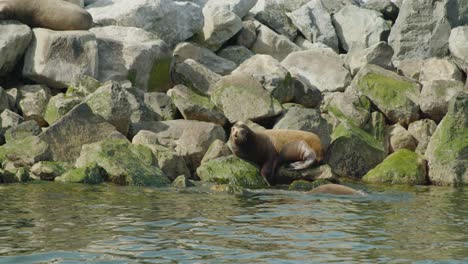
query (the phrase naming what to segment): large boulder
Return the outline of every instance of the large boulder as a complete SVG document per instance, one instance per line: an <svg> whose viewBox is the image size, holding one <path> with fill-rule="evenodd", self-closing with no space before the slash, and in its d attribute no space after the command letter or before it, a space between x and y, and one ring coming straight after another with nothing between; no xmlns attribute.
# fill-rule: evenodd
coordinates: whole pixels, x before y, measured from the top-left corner
<svg viewBox="0 0 468 264"><path fill-rule="evenodd" d="M460 92L464 91L468 91L464 86L463 82L458 81L442 80L436 80L428 82L422 82L422 86L420 104L421 111L431 119L438 122L446 115L448 108L449 102L454 96Z"/></svg>
<svg viewBox="0 0 468 264"><path fill-rule="evenodd" d="M11 107L11 102L10 97L7 91L5 90L0 86L0 111L5 111L3 110L10 109ZM16 106L17 101L16 99L14 105Z"/></svg>
<svg viewBox="0 0 468 264"><path fill-rule="evenodd" d="M265 25L260 25L257 29L257 37L251 49L254 53L259 54L265 54L270 55L276 59L280 61L287 57L290 53L302 50L302 49L289 39L282 35L276 33Z"/></svg>
<svg viewBox="0 0 468 264"><path fill-rule="evenodd" d="M32 33L31 29L27 26L18 22L14 21L2 20L4 21L0 21L0 76L3 76L11 72L21 57L24 53L30 42L32 38Z"/></svg>
<svg viewBox="0 0 468 264"><path fill-rule="evenodd" d="M192 59L198 62L217 74L224 75L231 73L237 66L237 64L233 62L218 56L210 50L196 45L192 43L185 42L177 45L174 50L173 54L176 62L177 63L183 62L188 59Z"/></svg>
<svg viewBox="0 0 468 264"><path fill-rule="evenodd" d="M24 138L31 136L37 136L42 132L41 127L39 127L37 123L33 120L29 120L21 123L12 127L5 131L5 141L8 142Z"/></svg>
<svg viewBox="0 0 468 264"><path fill-rule="evenodd" d="M427 181L426 161L418 154L407 149L401 149L386 158L383 162L370 171L362 178L364 182L375 183L379 183L399 185L418 185L425 184Z"/></svg>
<svg viewBox="0 0 468 264"><path fill-rule="evenodd" d="M50 149L48 143L36 136L30 136L24 138L12 141L0 146L0 162L2 163L7 160L10 160L22 165L26 165L31 166L36 163L40 161L51 160L51 154Z"/></svg>
<svg viewBox="0 0 468 264"><path fill-rule="evenodd" d="M254 43L257 38L257 23L251 20L245 20L247 21L243 21L243 26L235 38L237 44L245 47L250 49Z"/></svg>
<svg viewBox="0 0 468 264"><path fill-rule="evenodd" d="M196 172L202 181L213 182L219 184L228 184L240 187L255 189L261 188L265 188L269 185L260 174L259 168L254 165L235 156L230 156L218 158L207 162L198 167Z"/></svg>
<svg viewBox="0 0 468 264"><path fill-rule="evenodd" d="M95 162L107 172L110 181L118 184L125 185L152 186L158 187L167 185L169 181L162 171L157 165L155 157L149 148L141 145L134 145L123 139L108 139L102 141L89 144L83 146L81 153L75 164L76 168L82 168L86 167L90 164Z"/></svg>
<svg viewBox="0 0 468 264"><path fill-rule="evenodd" d="M457 66L457 65L450 60L446 59L431 58L423 61L423 64L421 65L420 72L419 80L422 82L427 82L439 80L457 81L462 82L463 80L463 74L461 70Z"/></svg>
<svg viewBox="0 0 468 264"><path fill-rule="evenodd" d="M417 146L415 152L421 155L424 155L425 153L431 137L435 131L437 127L437 125L433 120L429 119L422 119L409 124L408 128L408 132L417 140Z"/></svg>
<svg viewBox="0 0 468 264"><path fill-rule="evenodd" d="M395 152L400 149L407 149L413 151L416 149L417 143L416 139L403 127L399 124L395 124L386 128L385 133L385 144L386 150L390 153Z"/></svg>
<svg viewBox="0 0 468 264"><path fill-rule="evenodd" d="M468 72L468 25L464 26L457 27L452 29L449 38L449 46L450 54L454 57L465 72Z"/></svg>
<svg viewBox="0 0 468 264"><path fill-rule="evenodd" d="M2 134L2 135L10 128L18 125L24 121L24 118L16 113L11 111L7 109L5 109L0 115L0 123L1 121L0 134Z"/></svg>
<svg viewBox="0 0 468 264"><path fill-rule="evenodd" d="M217 158L228 156L233 154L228 144L220 140L215 140L210 146L204 156L201 162L201 164Z"/></svg>
<svg viewBox="0 0 468 264"><path fill-rule="evenodd" d="M218 108L223 111L230 123L234 123L238 121L243 121L249 119L262 119L272 117L278 115L282 110L282 108L278 101L271 96L254 77L246 74L237 74L223 77L214 87L211 99Z"/></svg>
<svg viewBox="0 0 468 264"><path fill-rule="evenodd" d="M30 176L34 179L38 179L42 180L53 181L55 178L60 176L68 170L69 170L71 166L67 163L63 162L43 161L40 161L32 166L30 170Z"/></svg>
<svg viewBox="0 0 468 264"><path fill-rule="evenodd" d="M142 29L133 27L109 26L92 28L90 31L95 34L97 39L99 52L99 75L98 80L104 82L109 80L118 81L130 80L134 86L145 91L157 91L164 92L170 88L170 66L172 59L172 55L170 49L164 41L160 40L153 34Z"/></svg>
<svg viewBox="0 0 468 264"><path fill-rule="evenodd" d="M23 75L37 82L53 88L65 88L74 82L83 75L87 75L97 79L98 72L98 50L96 38L94 34L87 31L54 31L42 28L34 28L32 41L26 53L23 70Z"/></svg>
<svg viewBox="0 0 468 264"><path fill-rule="evenodd" d="M66 183L77 183L94 184L98 184L103 182L107 178L107 174L105 170L94 162L89 164L85 167L71 169L67 171L60 176L53 179L57 182Z"/></svg>
<svg viewBox="0 0 468 264"><path fill-rule="evenodd" d="M216 7L220 7L228 10L234 13L241 18L245 17L248 13L251 8L257 3L257 0L208 0L205 6L205 7L209 7L211 8Z"/></svg>
<svg viewBox="0 0 468 264"><path fill-rule="evenodd" d="M211 122L222 126L228 121L224 115L221 111L217 110L215 105L211 101L209 97L199 94L195 91L183 85L178 85L170 89L167 94L172 98L174 103L181 113L185 120L196 120L200 121Z"/></svg>
<svg viewBox="0 0 468 264"><path fill-rule="evenodd" d="M419 108L418 104L420 95L420 86L413 80L403 77L398 74L375 65L367 65L359 71L352 82L352 86L359 94L367 96L388 119L393 122L405 126L419 118Z"/></svg>
<svg viewBox="0 0 468 264"><path fill-rule="evenodd" d="M318 88L320 91L325 92L344 91L351 81L351 77L349 71L344 67L344 63L341 57L337 54L324 49L317 48L309 50L294 52L288 55L281 63L294 77L298 77L308 85Z"/></svg>
<svg viewBox="0 0 468 264"><path fill-rule="evenodd" d="M44 118L47 123L51 125L60 118L66 114L74 107L79 104L82 100L75 96L68 96L62 93L60 93L51 97L47 105L46 112L45 110Z"/></svg>
<svg viewBox="0 0 468 264"><path fill-rule="evenodd" d="M399 10L398 6L393 2L390 0L368 0L361 6L364 8L376 11L382 13L384 19L394 21L396 20L398 16Z"/></svg>
<svg viewBox="0 0 468 264"><path fill-rule="evenodd" d="M191 37L202 29L203 23L203 17L201 7L193 3L184 1L184 2L168 0L149 1L145 0L135 0L131 1L123 0L97 0L92 4L87 6L86 9L93 17L94 23L101 26L114 25L142 28L153 33L160 39L164 40L168 45L172 46Z"/></svg>
<svg viewBox="0 0 468 264"><path fill-rule="evenodd" d="M217 52L218 55L226 59L234 62L238 65L239 65L250 58L254 56L255 54L247 48L243 46L239 46L235 45L237 46L229 46L222 49Z"/></svg>
<svg viewBox="0 0 468 264"><path fill-rule="evenodd" d="M309 2L292 12L287 14L294 24L310 42L315 43L319 42L327 45L337 52L338 52L338 39L334 28L332 22L330 14L324 6L322 0L315 0Z"/></svg>
<svg viewBox="0 0 468 264"><path fill-rule="evenodd" d="M359 96L351 92L346 91L343 93L340 92L331 94L324 99L324 103L322 108L327 112L340 121L350 123L354 125L362 128L370 120L371 112L371 104L367 97L363 96Z"/></svg>
<svg viewBox="0 0 468 264"><path fill-rule="evenodd" d="M175 119L177 115L177 111L176 107L173 103L171 98L165 93L152 92L150 93L144 93L143 98L144 103L152 112L157 114L161 116L162 120L171 120Z"/></svg>
<svg viewBox="0 0 468 264"><path fill-rule="evenodd" d="M292 77L286 69L275 59L269 55L264 55L258 54L243 62L232 74L237 74L241 73L250 75L259 81L268 92L281 103L284 103L292 101L294 97L294 89Z"/></svg>
<svg viewBox="0 0 468 264"><path fill-rule="evenodd" d="M392 69L392 61L393 51L392 47L385 42L380 42L365 49L363 49L360 47L352 47L346 55L345 62L353 76L363 67L367 64L373 64L388 69Z"/></svg>
<svg viewBox="0 0 468 264"><path fill-rule="evenodd" d="M66 161L74 164L80 153L82 145L99 141L104 139L116 131L115 127L108 123L102 118L94 114L91 108L85 103L81 103L75 107L68 113L57 121L39 136L44 141L49 144L52 155L53 161Z"/></svg>
<svg viewBox="0 0 468 264"><path fill-rule="evenodd" d="M22 113L24 118L27 120L31 119L36 121L39 125L43 126L47 126L47 122L44 118L48 102L50 98L50 91L48 87L41 85L26 85L18 88L19 94L19 100L18 105L19 109Z"/></svg>
<svg viewBox="0 0 468 264"><path fill-rule="evenodd" d="M381 13L375 11L362 8L352 5L347 5L333 16L333 23L342 48L346 51L350 50L354 45L363 48L367 48L376 44L382 41L386 41L391 27L389 23L384 20Z"/></svg>
<svg viewBox="0 0 468 264"><path fill-rule="evenodd" d="M461 92L450 101L447 115L441 121L431 138L425 154L428 161L429 169L429 177L432 183L438 185L459 185L468 184L468 159L467 155L468 151L468 93Z"/></svg>
<svg viewBox="0 0 468 264"><path fill-rule="evenodd" d="M172 71L172 79L175 84L181 84L196 90L202 94L211 94L211 90L214 85L221 79L221 76L200 63L192 59L186 59L185 61L175 64Z"/></svg>

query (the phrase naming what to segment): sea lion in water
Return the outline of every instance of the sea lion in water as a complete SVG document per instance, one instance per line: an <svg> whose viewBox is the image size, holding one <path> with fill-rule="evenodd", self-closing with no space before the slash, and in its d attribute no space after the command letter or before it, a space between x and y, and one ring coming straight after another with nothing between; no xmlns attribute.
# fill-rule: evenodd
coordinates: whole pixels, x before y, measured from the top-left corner
<svg viewBox="0 0 468 264"><path fill-rule="evenodd" d="M39 27L54 30L89 30L92 26L92 16L85 10L77 5L61 0L0 0L0 19L5 20L17 20L31 27Z"/></svg>
<svg viewBox="0 0 468 264"><path fill-rule="evenodd" d="M309 132L297 130L273 129L253 132L248 126L241 122L237 122L232 128L229 140L234 154L241 158L255 163L261 167L261 175L271 184L275 184L275 175L277 168L286 162L295 162L290 165L295 169L303 169L308 167L316 161L319 162L323 160L323 151L320 139L316 134Z"/></svg>
<svg viewBox="0 0 468 264"><path fill-rule="evenodd" d="M325 184L310 190L312 191L306 192L309 194L324 194L343 195L364 195L364 193L343 185L335 184Z"/></svg>

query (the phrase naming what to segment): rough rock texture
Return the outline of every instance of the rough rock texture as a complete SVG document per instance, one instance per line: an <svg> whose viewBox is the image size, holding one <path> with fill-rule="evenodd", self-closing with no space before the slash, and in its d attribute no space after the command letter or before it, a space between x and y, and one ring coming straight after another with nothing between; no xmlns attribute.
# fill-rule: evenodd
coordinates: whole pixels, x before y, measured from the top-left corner
<svg viewBox="0 0 468 264"><path fill-rule="evenodd" d="M240 65L232 74L237 74L241 73L250 75L259 81L268 92L281 103L284 103L292 101L294 97L294 90L292 77L286 69L275 59L269 55L263 55L257 54Z"/></svg>
<svg viewBox="0 0 468 264"><path fill-rule="evenodd" d="M370 171L363 177L363 181L373 183L416 185L424 184L427 182L426 173L427 175L426 166L426 161L418 154L406 149L401 149L386 158L383 162Z"/></svg>
<svg viewBox="0 0 468 264"><path fill-rule="evenodd" d="M26 52L23 70L23 75L37 82L53 88L65 88L83 75L87 75L97 79L98 72L98 49L95 35L87 31L54 31L36 27L33 31L33 39Z"/></svg>
<svg viewBox="0 0 468 264"><path fill-rule="evenodd" d="M286 37L278 34L266 26L262 25L257 29L257 38L253 45L251 49L254 53L259 54L265 54L270 55L276 59L280 61L282 60L292 52L303 50L293 42Z"/></svg>
<svg viewBox="0 0 468 264"><path fill-rule="evenodd" d="M228 184L253 189L264 188L268 186L268 184L260 174L259 169L254 165L235 156L231 155L232 156L218 158L207 162L198 167L197 174L202 181L213 182L219 184Z"/></svg>
<svg viewBox="0 0 468 264"><path fill-rule="evenodd" d="M23 115L23 117L27 120L31 119L36 121L39 125L44 126L48 125L44 118L48 102L50 98L50 91L48 87L41 85L26 85L18 88L19 94L19 99L18 106Z"/></svg>
<svg viewBox="0 0 468 264"><path fill-rule="evenodd" d="M425 154L429 165L429 177L432 183L438 185L462 185L468 183L468 159L467 155L468 151L468 93L460 93L451 100L447 114L439 124L430 141Z"/></svg>
<svg viewBox="0 0 468 264"><path fill-rule="evenodd" d="M135 0L131 1L123 0L97 0L92 4L87 6L86 9L93 17L94 23L100 26L115 25L121 26L142 28L153 33L159 38L165 41L168 45L172 46L191 37L202 29L203 21L202 9L197 5L190 2L183 2L168 0L146 1L148 0Z"/></svg>
<svg viewBox="0 0 468 264"><path fill-rule="evenodd" d="M99 52L99 81L104 82L109 80L118 81L130 80L134 86L145 91L155 91L164 92L170 88L170 66L172 59L172 55L170 50L165 42L158 39L155 35L140 28L116 26L94 27L90 31L95 34L97 39Z"/></svg>
<svg viewBox="0 0 468 264"><path fill-rule="evenodd" d="M188 178L183 175L179 175L172 183L171 186L178 189L182 189L190 187L194 187L195 185L192 180L188 180Z"/></svg>
<svg viewBox="0 0 468 264"><path fill-rule="evenodd" d="M327 164L329 164L335 174L341 177L347 177L360 178L377 165L382 162L386 155L382 143L378 141L371 135L359 128L346 124L341 124L334 129L332 136L333 141L327 151L328 153L328 159Z"/></svg>
<svg viewBox="0 0 468 264"><path fill-rule="evenodd" d="M417 140L418 144L415 152L421 155L424 155L425 153L431 137L435 131L437 127L437 125L433 120L429 119L422 119L409 124L408 128L408 132Z"/></svg>
<svg viewBox="0 0 468 264"><path fill-rule="evenodd" d="M9 94L0 86L0 110L3 111L10 108L11 105L10 98ZM15 106L17 102L17 100L16 99L15 102Z"/></svg>
<svg viewBox="0 0 468 264"><path fill-rule="evenodd" d="M7 109L5 109L0 115L1 128L0 129L0 134L4 134L6 130L7 130L12 127L18 125L24 121L24 118L19 115L18 114Z"/></svg>
<svg viewBox="0 0 468 264"><path fill-rule="evenodd" d="M400 74L404 76L415 80L419 80L421 72L421 69L424 63L424 59L402 59L398 64L397 70L399 74Z"/></svg>
<svg viewBox="0 0 468 264"><path fill-rule="evenodd" d="M355 47L350 49L346 56L345 62L353 76L363 67L367 64L373 64L388 69L392 69L392 63L393 49L385 42L380 42L376 44L365 49L359 47Z"/></svg>
<svg viewBox="0 0 468 264"><path fill-rule="evenodd" d="M162 117L162 120L174 120L177 114L177 110L170 97L165 93L152 92L150 93L145 93L143 100L145 105L152 111Z"/></svg>
<svg viewBox="0 0 468 264"><path fill-rule="evenodd" d="M300 76L294 76L293 79L293 84L294 98L293 102L301 105L305 107L312 108L319 106L323 98L322 92L316 87L312 85L310 85L308 81L304 78Z"/></svg>
<svg viewBox="0 0 468 264"><path fill-rule="evenodd" d="M221 76L198 62L192 59L186 59L185 61L175 64L172 73L172 79L175 84L181 84L196 90L203 94L211 94L211 89L213 85L221 79Z"/></svg>
<svg viewBox="0 0 468 264"><path fill-rule="evenodd" d="M288 184L292 182L297 180L316 181L336 182L338 181L337 175L333 173L330 166L326 164L318 166L313 166L303 170L297 170L290 168L286 166L282 166L276 173L276 183Z"/></svg>
<svg viewBox="0 0 468 264"><path fill-rule="evenodd" d="M217 54L221 57L234 62L238 65L242 63L250 58L255 55L255 54L245 47L243 46L228 46L228 47L221 49Z"/></svg>
<svg viewBox="0 0 468 264"><path fill-rule="evenodd" d="M105 170L97 164L98 163L93 162L82 168L75 168L67 171L60 176L55 178L55 182L70 183L77 183L94 184L98 184L103 182L107 178L107 174Z"/></svg>
<svg viewBox="0 0 468 264"><path fill-rule="evenodd" d="M368 9L376 11L382 13L384 19L394 21L396 20L399 12L399 9L395 3L390 0L367 0L362 7Z"/></svg>
<svg viewBox="0 0 468 264"><path fill-rule="evenodd" d="M248 20L242 22L243 26L236 38L236 42L237 44L245 47L250 49L254 43L257 38L257 27L254 21Z"/></svg>
<svg viewBox="0 0 468 264"><path fill-rule="evenodd" d="M281 63L294 77L298 77L301 81L305 81L307 85L315 87L324 92L344 91L345 88L349 85L351 78L349 71L344 66L343 60L335 53L322 49L314 49L310 50L295 52L288 55Z"/></svg>
<svg viewBox="0 0 468 264"><path fill-rule="evenodd" d="M24 53L30 42L32 38L32 33L31 29L27 26L18 22L14 21L7 21L0 21L0 76L3 76L12 71L14 67Z"/></svg>
<svg viewBox="0 0 468 264"><path fill-rule="evenodd" d="M300 30L307 40L313 43L319 42L327 45L337 52L338 52L338 38L332 23L331 17L329 13L322 3L322 0L313 0L292 12L287 14L295 26Z"/></svg>
<svg viewBox="0 0 468 264"><path fill-rule="evenodd" d="M233 154L228 145L224 142L220 140L215 140L210 146L204 156L201 162L201 164L217 158L222 157L228 156Z"/></svg>
<svg viewBox="0 0 468 264"><path fill-rule="evenodd" d="M242 18L247 15L249 11L257 2L257 0L208 0L205 6L214 7L220 7L228 10L234 13L241 18Z"/></svg>
<svg viewBox="0 0 468 264"><path fill-rule="evenodd" d="M108 123L100 117L94 114L89 106L85 103L81 103L75 107L67 114L60 119L40 135L41 139L49 144L52 155L53 161L66 161L72 163L74 163L77 157L79 156L82 145L91 143L102 140L108 137L108 136L116 131L115 127Z"/></svg>
<svg viewBox="0 0 468 264"><path fill-rule="evenodd" d="M461 26L452 29L450 34L449 41L449 49L450 53L457 61L461 68L466 72L468 72L468 26Z"/></svg>
<svg viewBox="0 0 468 264"><path fill-rule="evenodd" d="M342 122L348 122L354 125L362 128L369 121L371 114L371 104L369 100L364 96L359 96L347 90L343 93L339 92L330 94L324 99L324 103L321 107L327 112Z"/></svg>
<svg viewBox="0 0 468 264"><path fill-rule="evenodd" d="M211 102L210 98L203 95L199 94L195 91L183 85L178 85L170 89L167 94L172 98L174 103L181 113L185 120L196 120L200 121L211 122L222 126L228 121L224 115L221 111L217 110L215 105Z"/></svg>
<svg viewBox="0 0 468 264"><path fill-rule="evenodd" d="M436 81L424 82L423 81L422 86L420 104L421 111L431 119L437 122L439 122L445 115L447 113L449 102L456 94L462 91L468 91L468 90L464 88L464 84L460 81L438 80L434 80Z"/></svg>
<svg viewBox="0 0 468 264"><path fill-rule="evenodd" d="M428 82L438 80L459 81L460 83L463 79L463 74L461 70L451 61L447 59L430 58L424 61L421 67L420 72L419 80L422 82Z"/></svg>
<svg viewBox="0 0 468 264"><path fill-rule="evenodd" d="M81 99L77 97L73 96L68 96L62 93L60 93L51 97L48 103L44 116L45 121L50 125L69 112L72 108L81 103Z"/></svg>
<svg viewBox="0 0 468 264"><path fill-rule="evenodd" d="M218 108L222 111L231 124L232 123L249 119L261 119L276 116L282 111L282 108L278 101L269 94L256 79L249 75L243 74L224 76L214 87L211 99Z"/></svg>
<svg viewBox="0 0 468 264"><path fill-rule="evenodd" d="M14 126L5 131L5 141L8 142L24 138L31 136L35 136L39 135L42 131L40 127L38 125L35 120L29 120L31 121L26 121Z"/></svg>
<svg viewBox="0 0 468 264"><path fill-rule="evenodd" d="M412 80L401 76L393 72L374 65L367 65L359 71L352 83L352 87L361 94L367 96L388 119L395 123L399 123L404 126L418 119L419 117L419 108L418 103L420 95L420 88L418 84Z"/></svg>
<svg viewBox="0 0 468 264"><path fill-rule="evenodd" d="M47 143L36 136L30 136L22 139L12 141L0 146L0 162L4 163L3 162L7 160L11 160L19 164L32 166L34 164L40 161L48 160L51 158L51 154L49 146Z"/></svg>
<svg viewBox="0 0 468 264"><path fill-rule="evenodd" d="M358 7L354 5L347 5L333 16L333 23L342 48L346 51L350 50L354 46L365 48L372 46L382 41L386 41L390 30L390 24L383 19L382 15L378 12Z"/></svg>
<svg viewBox="0 0 468 264"><path fill-rule="evenodd" d="M80 156L77 160L75 166L79 168L87 167L91 163L95 162L107 172L110 181L118 184L125 185L154 186L158 187L167 185L169 181L162 171L157 166L156 160L150 149L144 146L131 144L127 140L117 139L109 139L98 142L89 144L83 146Z"/></svg>
<svg viewBox="0 0 468 264"><path fill-rule="evenodd" d="M30 176L33 178L43 180L53 181L56 177L60 176L68 170L69 170L71 166L67 163L62 162L40 161L32 166L30 170L31 174Z"/></svg>
<svg viewBox="0 0 468 264"><path fill-rule="evenodd" d="M196 45L192 43L185 42L177 45L174 50L173 55L177 63L183 62L187 59L192 59L198 62L217 74L226 75L233 71L238 65L234 62L230 61L218 56L210 50Z"/></svg>
<svg viewBox="0 0 468 264"><path fill-rule="evenodd" d="M395 124L386 128L385 135L385 146L389 153L393 153L400 149L407 149L413 151L416 149L417 143L416 139L403 127L399 124Z"/></svg>
<svg viewBox="0 0 468 264"><path fill-rule="evenodd" d="M272 129L282 129L301 130L310 132L314 133L319 136L322 143L323 148L327 149L328 145L330 144L331 138L332 129L324 118L322 118L319 111L315 109L311 109L298 107L291 107L280 117Z"/></svg>

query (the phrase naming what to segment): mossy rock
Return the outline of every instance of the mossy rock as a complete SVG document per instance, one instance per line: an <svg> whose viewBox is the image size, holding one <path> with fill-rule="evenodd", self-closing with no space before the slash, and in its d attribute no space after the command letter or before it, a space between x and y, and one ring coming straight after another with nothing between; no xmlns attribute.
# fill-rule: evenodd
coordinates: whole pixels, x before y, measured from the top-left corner
<svg viewBox="0 0 468 264"><path fill-rule="evenodd" d="M202 181L212 182L219 184L228 184L253 189L264 188L268 186L268 184L264 178L260 174L259 168L254 165L235 156L231 155L230 156L218 158L207 162L202 165L195 171Z"/></svg>
<svg viewBox="0 0 468 264"><path fill-rule="evenodd" d="M45 161L40 161L32 166L31 169L31 173L34 178L42 180L47 180L51 181L58 177L64 173L71 168L70 164L69 164L65 162Z"/></svg>
<svg viewBox="0 0 468 264"><path fill-rule="evenodd" d="M94 92L100 87L102 86L102 83L101 83L97 80L91 77L86 75L82 75L74 84L69 86L65 94L66 97L74 97L83 98Z"/></svg>
<svg viewBox="0 0 468 264"><path fill-rule="evenodd" d="M190 187L194 187L195 185L192 181L188 180L186 176L182 175L181 175L177 177L176 178L172 183L172 187L182 189Z"/></svg>
<svg viewBox="0 0 468 264"><path fill-rule="evenodd" d="M11 141L0 147L0 163L2 163L8 159L17 161L19 163L30 165L32 166L34 163L45 160L49 160L51 158L51 154L50 149L48 144L36 136L30 136L16 140Z"/></svg>
<svg viewBox="0 0 468 264"><path fill-rule="evenodd" d="M68 183L77 183L94 184L98 184L103 182L107 178L107 174L105 170L96 163L91 163L81 168L76 168L69 170L59 177L55 178L55 181L59 182Z"/></svg>
<svg viewBox="0 0 468 264"><path fill-rule="evenodd" d="M371 110L371 103L367 97L363 96L359 96L349 95L345 93L335 94L326 107L327 112L342 122L350 123L358 127L363 127L368 121L370 116Z"/></svg>
<svg viewBox="0 0 468 264"><path fill-rule="evenodd" d="M302 190L307 191L312 189L313 187L313 186L312 182L304 180L296 180L289 185L288 189L291 190Z"/></svg>
<svg viewBox="0 0 468 264"><path fill-rule="evenodd" d="M76 162L76 167L81 168L86 167L90 162L95 162L100 166L105 169L108 174L110 181L118 184L125 185L154 186L158 187L168 185L169 181L162 171L157 165L156 160L150 149L142 145L134 145L123 139L108 139L83 146L80 156Z"/></svg>
<svg viewBox="0 0 468 264"><path fill-rule="evenodd" d="M6 170L0 168L0 183L15 183L17 182L17 178L16 178L15 174L12 173Z"/></svg>
<svg viewBox="0 0 468 264"><path fill-rule="evenodd" d="M49 100L46 110L44 118L49 124L53 124L57 120L68 113L74 106L78 105L81 101L78 97L74 96L69 96L61 93L54 96Z"/></svg>
<svg viewBox="0 0 468 264"><path fill-rule="evenodd" d="M399 185L419 185L426 184L426 161L421 156L414 152L406 149L400 149L387 157L383 162L370 171L363 177L363 181L371 183L379 183Z"/></svg>

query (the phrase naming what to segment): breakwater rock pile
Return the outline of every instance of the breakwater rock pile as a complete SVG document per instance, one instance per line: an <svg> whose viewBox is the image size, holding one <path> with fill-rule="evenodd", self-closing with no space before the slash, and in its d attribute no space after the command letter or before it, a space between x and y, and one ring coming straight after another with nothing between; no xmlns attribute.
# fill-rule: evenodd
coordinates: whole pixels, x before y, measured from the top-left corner
<svg viewBox="0 0 468 264"><path fill-rule="evenodd" d="M184 1L162 0L81 0L72 2L87 11L93 17L93 26L88 30L56 30L34 27L9 18L0 21L0 183L39 180L90 183L108 181L113 183L152 186L190 186L195 179L233 187L263 188L269 184L260 176L259 167L233 156L227 142L231 125L243 120L254 130L269 128L306 130L318 134L326 151L324 164L302 171L281 168L277 176L285 183L300 180L338 181L345 177L371 183L406 184L462 185L468 182L468 0L408 0L393 2L386 0L267 0L202 0ZM59 12L63 1L47 0L57 7L49 12Z"/></svg>

